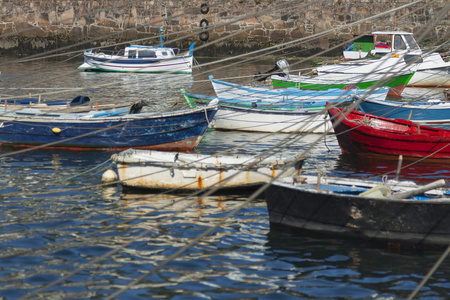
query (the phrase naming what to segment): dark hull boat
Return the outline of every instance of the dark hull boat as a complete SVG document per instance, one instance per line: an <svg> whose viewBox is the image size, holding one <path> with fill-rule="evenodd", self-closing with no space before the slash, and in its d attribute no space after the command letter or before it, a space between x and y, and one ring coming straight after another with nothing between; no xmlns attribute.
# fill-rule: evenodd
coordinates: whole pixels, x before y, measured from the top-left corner
<svg viewBox="0 0 450 300"><path fill-rule="evenodd" d="M319 189L316 176L306 176L304 183L293 183L291 179L284 179L273 182L265 193L269 214L269 219L272 227L279 227L288 228L305 233L343 238L359 239L368 241L399 245L419 247L441 247L450 245L450 198L442 198L449 193L439 189L431 190L413 198L399 199L379 196L376 191L369 195L363 196L359 194L371 190L383 189L376 182L366 183L362 181L340 179L322 180ZM393 186L390 188L404 190L399 194L420 189L420 187L412 187L409 181L409 187Z"/></svg>

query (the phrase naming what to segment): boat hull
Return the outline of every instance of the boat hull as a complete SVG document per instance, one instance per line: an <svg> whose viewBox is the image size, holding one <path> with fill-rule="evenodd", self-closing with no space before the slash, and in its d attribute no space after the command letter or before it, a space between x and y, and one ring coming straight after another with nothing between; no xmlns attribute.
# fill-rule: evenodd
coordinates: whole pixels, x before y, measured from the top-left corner
<svg viewBox="0 0 450 300"><path fill-rule="evenodd" d="M384 101L378 101L364 100L359 105L362 112L393 119L406 119L416 123L427 124L433 124L450 123L450 103L422 103L414 105L402 102Z"/></svg>
<svg viewBox="0 0 450 300"><path fill-rule="evenodd" d="M398 119L394 120L375 116L354 111L343 110L338 108L329 108L328 112L334 128L339 145L343 153L358 154L375 153L373 154L391 155L415 158L444 159L450 159L450 131L426 126L420 126L409 121Z"/></svg>
<svg viewBox="0 0 450 300"><path fill-rule="evenodd" d="M316 102L340 102L354 99L357 97L365 97L366 99L385 100L389 90L385 88L379 88L372 91L361 90L353 88L345 89L336 88L316 90L310 89L299 89L295 88L279 89L273 89L266 87L243 86L218 80L211 80L215 92L219 99L227 99L235 101L255 102L257 103L261 101L266 102L286 103L287 102L305 102L309 103Z"/></svg>
<svg viewBox="0 0 450 300"><path fill-rule="evenodd" d="M435 52L429 53L424 53L420 50L421 61L415 65L416 67L416 71L407 85L409 87L416 87L429 88L433 87L446 88L450 88L450 63L443 60L439 53ZM365 51L359 51L355 48L350 51L344 51L343 54L345 59L358 59L366 57L369 52ZM393 51L390 48L388 52ZM373 50L374 46L375 45L371 45ZM356 60L354 63L358 63Z"/></svg>
<svg viewBox="0 0 450 300"><path fill-rule="evenodd" d="M85 62L77 69L88 71L122 72L151 73L165 73L169 72L174 73L192 73L193 60L193 56L189 55L165 59L129 59L125 57L121 58L117 57L99 56L99 54L85 54Z"/></svg>
<svg viewBox="0 0 450 300"><path fill-rule="evenodd" d="M277 102L273 101L246 101L220 98L198 94L187 94L183 89L182 91L183 95L190 107L197 107L197 105L207 105L217 98L219 105L224 106L232 106L244 108L248 108L268 110L272 111L275 110L289 111L289 110L316 109L320 110L324 108L327 103L332 104L339 103L342 101L324 101L320 100L300 101L283 101Z"/></svg>
<svg viewBox="0 0 450 300"><path fill-rule="evenodd" d="M296 132L323 133L332 130L332 126L327 117L325 110L321 111L320 109L314 110L275 110L251 108L245 108L233 106L227 106L219 105L219 110L214 119L214 128L218 130L232 130L258 132L280 132L289 133Z"/></svg>
<svg viewBox="0 0 450 300"><path fill-rule="evenodd" d="M450 88L450 65L449 67L430 69L417 71L411 79L407 86L411 87L432 88L438 87L439 88Z"/></svg>
<svg viewBox="0 0 450 300"><path fill-rule="evenodd" d="M343 195L326 193L274 182L265 192L270 224L274 226L281 226L308 233L319 234L340 238L349 238L386 243L416 246L445 247L450 243L450 203L431 200L391 200L350 195Z"/></svg>
<svg viewBox="0 0 450 300"><path fill-rule="evenodd" d="M386 86L390 88L387 96L393 96L395 97L400 96L406 86L412 77L414 73L410 73L392 77L380 81L383 76L376 74L371 77L367 75L363 81L361 75L358 80L355 76L352 81L344 80L330 79L330 76L324 77L320 77L308 79L301 76L292 76L287 77L277 76L271 76L273 86L276 88L286 88L295 87L304 90L323 90L333 88L346 88L349 86L355 86L360 89L367 89L375 85L379 85L382 81L382 86ZM320 78L325 78L324 80L320 80ZM340 78L336 74L335 77Z"/></svg>
<svg viewBox="0 0 450 300"><path fill-rule="evenodd" d="M170 151L185 151L190 150L197 146L217 111L217 107L203 108L158 114L137 114L132 117L96 117L87 119L79 118L65 119L57 118L57 114L47 114L47 116L19 116L15 114L11 116L5 114L0 117L0 138L1 146L8 147L36 147L90 150L123 150L131 147L145 149L154 149Z"/></svg>
<svg viewBox="0 0 450 300"><path fill-rule="evenodd" d="M129 149L113 156L111 160L116 161L118 176L123 185L131 188L197 190L214 187L222 189L234 189L258 186L269 180L279 176L291 176L299 173L304 159L299 157L283 158L279 155L262 159L244 155L234 156L210 156L206 155L171 152L143 151Z"/></svg>

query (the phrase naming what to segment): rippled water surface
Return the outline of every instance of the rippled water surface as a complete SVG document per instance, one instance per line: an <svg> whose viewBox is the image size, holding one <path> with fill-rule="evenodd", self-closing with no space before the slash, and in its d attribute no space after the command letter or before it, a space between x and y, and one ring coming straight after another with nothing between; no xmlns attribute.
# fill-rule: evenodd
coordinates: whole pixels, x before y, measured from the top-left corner
<svg viewBox="0 0 450 300"><path fill-rule="evenodd" d="M0 299L29 299L141 299L145 298L184 299L406 299L443 253L439 250L393 249L361 242L297 235L270 228L263 194L248 202L248 193L202 197L186 194L173 194L123 190L120 185L101 187L101 175L111 164L111 152L86 152L41 150L18 154L9 148L0 151ZM4 63L1 70L1 98L38 94L47 99L67 99L81 94L101 103L124 103L144 99L151 105L146 109L167 110L186 106L179 89L208 94L212 92L206 80L209 73L219 78L249 75L270 69L274 63L236 64L231 71L225 64L195 70L193 76L98 73L85 73L75 70L82 60L78 57L67 61L39 61L21 65ZM383 175L395 176L397 160L342 155L333 135L329 135L312 147L303 169L304 173L315 174L319 170L328 174L345 177L379 177ZM295 153L306 150L320 135L300 135L207 131L196 152L207 153L228 150L233 153L259 154L272 146L284 153ZM445 259L416 298L421 299L448 299L450 291L450 263ZM409 166L405 160L401 178L425 182L448 177L450 168L446 164L424 163Z"/></svg>

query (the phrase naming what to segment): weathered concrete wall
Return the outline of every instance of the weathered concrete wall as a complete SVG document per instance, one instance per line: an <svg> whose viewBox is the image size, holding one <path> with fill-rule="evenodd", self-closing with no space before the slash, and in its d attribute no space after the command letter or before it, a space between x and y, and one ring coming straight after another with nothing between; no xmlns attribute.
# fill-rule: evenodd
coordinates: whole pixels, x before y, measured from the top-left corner
<svg viewBox="0 0 450 300"><path fill-rule="evenodd" d="M154 44L159 41L159 26L163 26L173 47L187 48L190 43L195 41L198 46L207 45L209 47L200 47L197 54L215 56L237 54L287 42L302 39L300 43L284 51L294 55L303 56L332 47L349 38L351 34L390 29L412 31L418 35L422 30L430 28L430 32L425 36L428 42L441 38L450 28L450 18L448 13L439 19L440 13L449 0L436 0L430 5L428 0L375 19L366 19L377 14L411 3L411 0L267 0L145 0L138 1L124 0L3 0L0 4L0 53L19 54L41 53L46 51L69 46L65 51L110 45L116 43L139 40L135 43ZM202 30L200 23L202 19L207 19L209 38L206 43L199 39L199 35ZM208 14L202 14L199 7L202 3L207 4L209 9ZM326 35L310 40L306 40L309 36L334 30ZM332 54L340 52L344 46L339 46Z"/></svg>

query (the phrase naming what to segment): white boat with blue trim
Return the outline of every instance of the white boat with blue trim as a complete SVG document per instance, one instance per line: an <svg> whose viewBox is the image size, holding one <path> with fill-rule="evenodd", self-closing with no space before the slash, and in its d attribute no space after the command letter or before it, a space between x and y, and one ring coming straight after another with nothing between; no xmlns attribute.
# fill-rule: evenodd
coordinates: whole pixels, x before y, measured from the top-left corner
<svg viewBox="0 0 450 300"><path fill-rule="evenodd" d="M120 52L107 54L105 50L95 52L91 49L84 52L84 63L77 68L86 71L128 72L155 73L192 73L193 59L193 51L195 44L192 44L187 53L180 53L180 49L176 48L139 45L132 45L118 51Z"/></svg>
<svg viewBox="0 0 450 300"><path fill-rule="evenodd" d="M344 89L334 88L323 90L302 90L294 87L282 89L274 89L267 86L252 86L240 85L233 83L215 79L211 74L209 78L212 84L214 90L219 100L224 99L230 101L249 102L260 103L258 102L283 103L293 102L296 103L304 103L305 107L324 106L327 102L332 103L336 103L356 100L360 98L376 100L385 100L389 92L389 88L383 87L372 89L361 89L351 86Z"/></svg>

